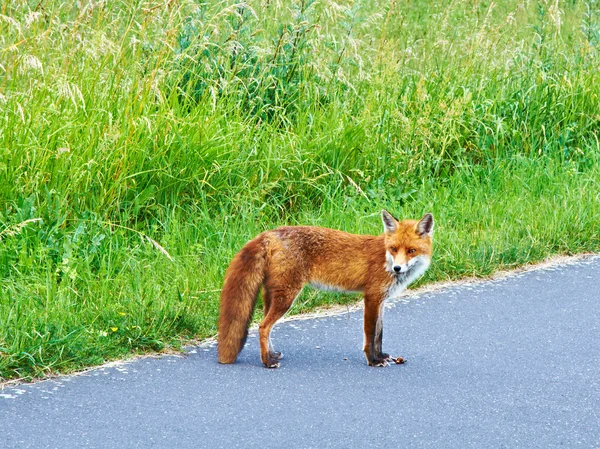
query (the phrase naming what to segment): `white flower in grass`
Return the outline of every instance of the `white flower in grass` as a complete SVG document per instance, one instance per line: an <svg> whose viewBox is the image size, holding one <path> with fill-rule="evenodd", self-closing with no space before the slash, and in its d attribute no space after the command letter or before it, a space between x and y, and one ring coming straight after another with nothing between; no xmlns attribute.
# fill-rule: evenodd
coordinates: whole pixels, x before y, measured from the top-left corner
<svg viewBox="0 0 600 449"><path fill-rule="evenodd" d="M59 79L56 83L58 94L62 97L70 99L73 104L76 108L81 107L85 110L85 101L82 93L77 84L71 83L64 79Z"/></svg>
<svg viewBox="0 0 600 449"><path fill-rule="evenodd" d="M550 18L554 24L557 33L559 33L561 28L562 20L561 21L562 12L559 7L559 1L557 0L554 3L549 6L548 11Z"/></svg>
<svg viewBox="0 0 600 449"><path fill-rule="evenodd" d="M43 16L41 12L34 11L27 14L24 19L25 21L26 26L29 27L36 21Z"/></svg>
<svg viewBox="0 0 600 449"><path fill-rule="evenodd" d="M22 59L22 63L20 67L21 73L25 73L34 71L43 73L43 67L42 63L36 56L32 55L25 55Z"/></svg>
<svg viewBox="0 0 600 449"><path fill-rule="evenodd" d="M57 151L56 158L58 159L62 154L67 153L67 154L70 153L70 148L66 147L60 147L62 148L58 148Z"/></svg>
<svg viewBox="0 0 600 449"><path fill-rule="evenodd" d="M11 17L6 15L0 14L0 21L2 21L14 27L20 32L21 32L21 25L18 21Z"/></svg>

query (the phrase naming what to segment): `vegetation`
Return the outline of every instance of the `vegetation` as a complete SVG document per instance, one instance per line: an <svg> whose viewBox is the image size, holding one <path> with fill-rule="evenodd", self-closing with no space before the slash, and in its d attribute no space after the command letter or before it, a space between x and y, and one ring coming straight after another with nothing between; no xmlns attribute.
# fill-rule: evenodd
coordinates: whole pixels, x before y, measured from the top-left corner
<svg viewBox="0 0 600 449"><path fill-rule="evenodd" d="M263 230L285 224L314 224L360 233L381 233L380 210L385 207L399 216L417 218L429 210L436 215L436 252L433 266L422 282L476 276L555 255L600 250L600 1L510 0L501 2L456 0L421 2L358 0L253 0L243 3L183 0L112 0L68 2L49 0L4 0L0 5L0 377L27 379L95 364L133 352L178 347L183 340L215 335L220 283L230 258L248 239ZM322 304L358 299L306 290L295 306L296 313Z"/></svg>

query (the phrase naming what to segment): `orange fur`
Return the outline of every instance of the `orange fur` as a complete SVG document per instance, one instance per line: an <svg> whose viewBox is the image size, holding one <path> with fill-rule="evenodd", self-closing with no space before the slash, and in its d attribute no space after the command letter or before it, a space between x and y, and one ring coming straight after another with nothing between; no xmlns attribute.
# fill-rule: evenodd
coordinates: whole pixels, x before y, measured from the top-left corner
<svg viewBox="0 0 600 449"><path fill-rule="evenodd" d="M305 284L309 283L321 287L363 292L365 306L364 319L365 341L364 351L370 365L385 366L390 357L381 351L382 323L380 311L384 300L393 292L404 287L427 268L432 249L433 217L428 213L421 221L407 220L400 222L383 211L385 234L379 236L357 235L330 229L309 226L283 227L263 233L246 244L233 259L226 273L222 290L218 327L219 343L218 350L220 363L233 363L244 344L259 288L263 286L264 318L259 327L261 358L266 367L278 367L281 354L274 351L270 342L270 333L273 326L289 309ZM396 273L392 267L406 265L407 273ZM419 257L413 261L411 273L410 260Z"/></svg>

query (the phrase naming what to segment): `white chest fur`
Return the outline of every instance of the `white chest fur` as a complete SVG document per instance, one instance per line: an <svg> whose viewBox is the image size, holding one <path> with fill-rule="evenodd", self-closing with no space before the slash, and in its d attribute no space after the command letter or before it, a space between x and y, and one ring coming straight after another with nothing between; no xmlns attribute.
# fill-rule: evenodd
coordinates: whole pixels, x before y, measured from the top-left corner
<svg viewBox="0 0 600 449"><path fill-rule="evenodd" d="M417 256L409 261L409 271L405 274L396 275L392 284L387 291L385 299L391 299L399 297L403 290L404 290L414 281L424 274L430 264L430 258L426 256Z"/></svg>

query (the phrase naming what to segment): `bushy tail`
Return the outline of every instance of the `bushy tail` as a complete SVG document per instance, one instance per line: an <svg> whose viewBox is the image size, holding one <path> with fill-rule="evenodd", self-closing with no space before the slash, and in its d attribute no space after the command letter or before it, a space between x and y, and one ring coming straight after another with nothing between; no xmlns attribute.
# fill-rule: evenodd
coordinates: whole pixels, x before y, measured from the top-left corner
<svg viewBox="0 0 600 449"><path fill-rule="evenodd" d="M266 255L266 240L260 235L246 244L234 257L226 273L221 294L220 310L218 322L218 361L225 364L234 363L246 340L259 289L265 277Z"/></svg>

